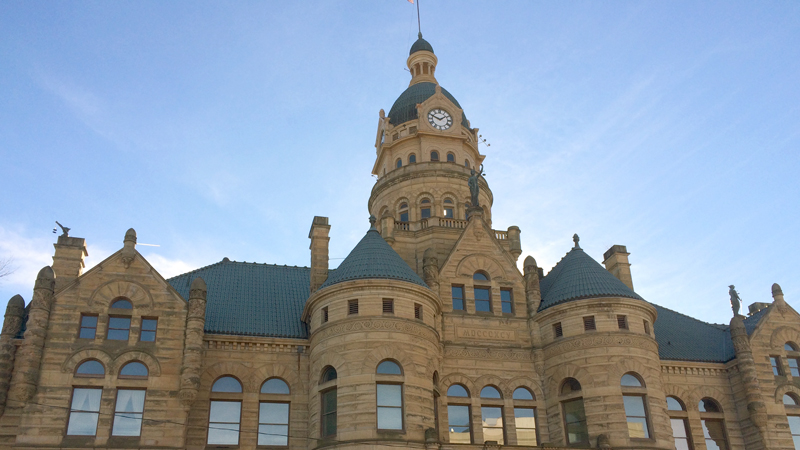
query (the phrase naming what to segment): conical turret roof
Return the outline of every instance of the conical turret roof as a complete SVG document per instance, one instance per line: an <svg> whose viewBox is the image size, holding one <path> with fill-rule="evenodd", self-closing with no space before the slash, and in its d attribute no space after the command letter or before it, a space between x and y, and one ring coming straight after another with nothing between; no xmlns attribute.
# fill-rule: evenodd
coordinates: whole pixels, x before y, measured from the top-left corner
<svg viewBox="0 0 800 450"><path fill-rule="evenodd" d="M361 279L387 279L404 281L427 287L425 283L397 253L391 247L381 236L375 228L371 228L339 266L336 270L332 272L320 288L324 288L342 282Z"/></svg>
<svg viewBox="0 0 800 450"><path fill-rule="evenodd" d="M570 301L588 298L621 297L645 300L604 268L580 248L576 246L542 279L541 284L542 301L539 308L540 311L555 305Z"/></svg>

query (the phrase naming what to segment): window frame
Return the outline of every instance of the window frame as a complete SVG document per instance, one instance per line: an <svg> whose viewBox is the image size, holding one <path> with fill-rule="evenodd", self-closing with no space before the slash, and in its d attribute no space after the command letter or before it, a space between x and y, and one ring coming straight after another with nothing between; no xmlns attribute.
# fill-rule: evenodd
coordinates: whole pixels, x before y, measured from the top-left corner
<svg viewBox="0 0 800 450"><path fill-rule="evenodd" d="M319 392L320 398L320 437L324 439L334 437L338 434L338 392L336 383L334 385ZM327 400L331 394L335 404L333 410L326 413L326 405L328 404ZM334 423L332 433L327 428L327 422L326 417L332 414ZM335 379L330 381L335 383Z"/></svg>
<svg viewBox="0 0 800 450"><path fill-rule="evenodd" d="M73 377L80 378L105 378L107 370L104 364L99 360L95 358L89 358L84 360L83 360L75 366L73 373ZM79 368L88 362L98 362L103 369L103 374L84 374L78 373Z"/></svg>
<svg viewBox="0 0 800 450"><path fill-rule="evenodd" d="M583 317L583 321L584 331L586 332L593 331L597 331L597 327L596 320L594 315L590 315L592 316L585 316Z"/></svg>
<svg viewBox="0 0 800 450"><path fill-rule="evenodd" d="M115 341L126 342L130 340L132 320L132 316L116 315L109 315L108 325L107 326L105 339L108 340ZM112 328L111 324L113 319L128 319L128 328ZM126 339L117 339L109 337L112 330L116 331L123 330L127 331L127 335Z"/></svg>
<svg viewBox="0 0 800 450"><path fill-rule="evenodd" d="M703 397L699 403L702 403L706 400L710 400L718 411L714 412L703 411L699 411L701 425L701 430L703 434L704 443L708 449L708 439L714 440L712 439L709 432L709 438L706 438L708 428L706 424L707 422L714 423L719 423L722 431L725 447L723 448L714 442L717 447L720 447L720 450L730 450L730 441L724 417L724 411L720 404L717 400L710 397Z"/></svg>
<svg viewBox="0 0 800 450"><path fill-rule="evenodd" d="M383 298L382 301L382 314L385 315L395 315L394 299L392 298Z"/></svg>
<svg viewBox="0 0 800 450"><path fill-rule="evenodd" d="M629 330L628 320L627 319L627 315L617 315L617 319L618 329L621 330Z"/></svg>
<svg viewBox="0 0 800 450"><path fill-rule="evenodd" d="M379 380L375 382L376 388L376 429L379 431L404 432L406 423L405 418L404 384L402 380L390 381ZM383 385L388 386L399 386L400 390L400 406L386 405L380 405L380 391L379 386ZM381 428L380 417L381 408L394 410L399 409L400 411L400 428ZM392 375L380 374L378 378L389 377L402 377L402 375Z"/></svg>
<svg viewBox="0 0 800 450"><path fill-rule="evenodd" d="M649 404L646 383L640 374L633 372L626 372L620 379L620 386L622 394L623 404L623 408L628 426L628 436L633 441L653 441L653 428L651 415L649 409ZM641 406L644 416L630 414L625 401L626 398L635 398L641 400ZM632 417L634 419L644 419L644 437L630 435L630 423L642 423L637 421L631 422ZM625 384L626 377L632 377L638 385Z"/></svg>
<svg viewBox="0 0 800 450"><path fill-rule="evenodd" d="M557 322L552 325L553 330L554 340L557 339L563 338L564 334L563 333L563 327L562 322Z"/></svg>
<svg viewBox="0 0 800 450"><path fill-rule="evenodd" d="M451 284L451 302L453 311L466 311L465 287L464 285ZM461 303L461 308L456 308L455 302L457 299L454 295L454 289L461 289L461 297L458 299Z"/></svg>
<svg viewBox="0 0 800 450"><path fill-rule="evenodd" d="M533 446L539 446L541 442L540 439L538 423L537 398L532 389L526 386L518 386L512 393L511 399L512 403L516 442L512 445ZM532 410L533 420L533 428L529 427L520 427L518 421L517 410ZM530 441L520 442L520 430L532 430L534 431L533 436L534 441L532 444ZM516 394L522 389L531 398L518 398Z"/></svg>
<svg viewBox="0 0 800 450"><path fill-rule="evenodd" d="M158 317L141 317L139 335L139 342L156 342L157 337L158 333ZM144 325L146 321L155 321L155 328L152 330L145 330ZM143 339L144 333L152 333L152 340L147 340Z"/></svg>
<svg viewBox="0 0 800 450"><path fill-rule="evenodd" d="M271 377L264 380L259 389L258 410L257 447L285 447L289 446L291 427L291 412L292 414L291 399L292 389L284 379L279 377ZM286 426L286 445L267 444L263 444L259 441L262 437L261 430L261 425L272 426ZM287 404L286 415L286 424L262 422L262 405L267 404ZM271 380L279 380L285 387L288 392L264 392L264 389Z"/></svg>
<svg viewBox="0 0 800 450"><path fill-rule="evenodd" d="M352 299L348 300L348 311L347 315L352 316L359 315L359 303L358 299Z"/></svg>
<svg viewBox="0 0 800 450"><path fill-rule="evenodd" d="M89 436L96 437L100 413L102 407L103 393L103 387L93 386L86 386L74 385L72 389L70 397L69 408L65 432L65 436ZM77 390L82 390L99 391L100 397L98 403L97 411L83 410L75 409L73 405L75 400L75 394ZM93 434L72 434L69 432L70 428L70 424L75 414L95 414L95 429Z"/></svg>
<svg viewBox="0 0 800 450"><path fill-rule="evenodd" d="M440 161L440 157L438 151L434 150L433 150L429 152L430 157L430 161L434 162L434 161L438 162Z"/></svg>
<svg viewBox="0 0 800 450"><path fill-rule="evenodd" d="M116 393L114 403L114 415L113 413L110 436L115 437L141 437L141 434L143 422L143 416L147 399L146 388L136 388L119 386L116 390ZM117 410L119 403L119 397L120 391L140 391L144 393L144 397L142 401L142 408L141 412L128 412L124 411L120 412ZM117 422L117 414L128 414L139 415L139 428L138 433L134 435L126 434L114 434L115 427Z"/></svg>
<svg viewBox="0 0 800 450"><path fill-rule="evenodd" d="M99 321L99 314L81 313L80 322L79 321L78 339L88 339L93 340L97 338L97 332ZM94 318L94 327L84 327L84 318ZM84 329L93 330L93 334L92 337L83 337L82 333Z"/></svg>
<svg viewBox="0 0 800 450"><path fill-rule="evenodd" d="M121 366L117 376L118 379L128 379L145 380L149 378L149 367L143 362L139 360L132 360L127 362ZM143 376L139 375L123 375L122 372L125 368L132 364L141 364L145 369L148 374Z"/></svg>
<svg viewBox="0 0 800 450"><path fill-rule="evenodd" d="M514 315L515 310L514 307L514 297L512 288L500 288L501 313L507 315ZM509 297L507 301L503 299L503 294L507 292ZM509 311L507 313L504 307L507 303Z"/></svg>
<svg viewBox="0 0 800 450"><path fill-rule="evenodd" d="M773 375L777 377L778 376L785 376L781 362L781 357L777 355L770 355L769 358L772 370Z"/></svg>
<svg viewBox="0 0 800 450"><path fill-rule="evenodd" d="M473 285L473 301L475 309L476 314L482 313L485 314L493 314L492 301L492 290L491 286L477 286ZM486 291L488 299L478 299L476 293L476 292L480 291ZM488 306L488 310L479 310L478 307L480 301L482 305L485 302Z"/></svg>
<svg viewBox="0 0 800 450"><path fill-rule="evenodd" d="M229 398L225 399L221 398L213 398L213 392L211 397L209 400L209 409L207 422L208 424L206 442L206 446L239 446L241 441L242 408L243 398ZM239 418L238 422L228 422L214 421L212 423L211 416L214 403L237 403L239 406ZM210 442L211 437L210 433L214 424L233 424L236 423L238 426L236 443L230 443ZM229 395L233 393L225 393Z"/></svg>

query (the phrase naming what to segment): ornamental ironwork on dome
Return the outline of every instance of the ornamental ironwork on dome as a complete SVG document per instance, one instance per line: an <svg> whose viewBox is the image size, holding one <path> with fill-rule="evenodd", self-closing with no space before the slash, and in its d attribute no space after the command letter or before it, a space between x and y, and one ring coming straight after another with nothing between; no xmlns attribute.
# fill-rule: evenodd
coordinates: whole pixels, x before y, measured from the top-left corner
<svg viewBox="0 0 800 450"><path fill-rule="evenodd" d="M388 116L392 125L396 125L419 118L416 105L423 102L435 94L436 83L428 82L420 82L410 86L399 96L390 109ZM449 100L459 108L462 108L462 118L461 123L464 127L469 128L469 123L463 109L456 99L446 89L441 88L442 94Z"/></svg>

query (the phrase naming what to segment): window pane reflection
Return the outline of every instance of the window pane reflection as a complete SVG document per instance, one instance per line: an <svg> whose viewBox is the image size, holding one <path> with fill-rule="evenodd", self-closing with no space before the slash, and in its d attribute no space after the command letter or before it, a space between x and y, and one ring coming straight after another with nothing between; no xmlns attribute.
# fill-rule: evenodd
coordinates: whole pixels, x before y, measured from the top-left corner
<svg viewBox="0 0 800 450"><path fill-rule="evenodd" d="M145 394L145 390L118 390L112 433L115 436L140 436L144 404Z"/></svg>
<svg viewBox="0 0 800 450"><path fill-rule="evenodd" d="M94 436L96 432L102 393L102 389L75 388L73 392L73 396L69 421L67 431L67 435L73 435Z"/></svg>

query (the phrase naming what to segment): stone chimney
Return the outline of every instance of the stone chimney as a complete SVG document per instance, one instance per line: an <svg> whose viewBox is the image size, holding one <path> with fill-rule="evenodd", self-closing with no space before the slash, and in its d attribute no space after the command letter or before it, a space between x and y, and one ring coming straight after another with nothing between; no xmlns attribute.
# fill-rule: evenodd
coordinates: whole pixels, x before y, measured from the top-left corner
<svg viewBox="0 0 800 450"><path fill-rule="evenodd" d="M55 251L52 268L56 276L55 292L59 290L80 276L85 266L84 259L88 254L86 247L84 238L71 237L64 233L58 237L57 243L54 245Z"/></svg>
<svg viewBox="0 0 800 450"><path fill-rule="evenodd" d="M633 286L629 260L628 258L629 254L625 245L614 245L604 253L604 264L607 270L631 289L633 290Z"/></svg>
<svg viewBox="0 0 800 450"><path fill-rule="evenodd" d="M313 220L309 234L311 255L310 292L313 293L325 282L328 276L329 250L329 235L330 227L327 217L315 216Z"/></svg>

